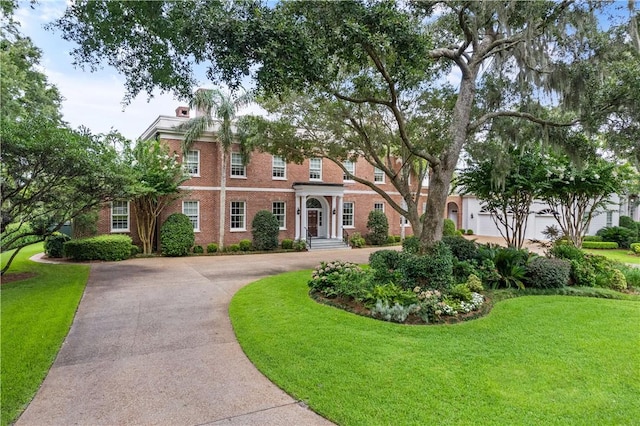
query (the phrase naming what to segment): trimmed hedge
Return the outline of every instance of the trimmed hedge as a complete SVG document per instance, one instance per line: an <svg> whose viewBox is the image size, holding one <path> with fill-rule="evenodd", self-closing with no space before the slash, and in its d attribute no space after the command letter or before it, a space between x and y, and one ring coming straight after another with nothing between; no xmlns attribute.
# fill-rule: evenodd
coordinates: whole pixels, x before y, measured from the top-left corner
<svg viewBox="0 0 640 426"><path fill-rule="evenodd" d="M265 210L261 210L256 213L252 222L252 229L253 247L257 250L273 250L278 247L279 223L277 218L271 211ZM251 249L251 242L248 248L243 243L244 240L240 242L240 250L247 251Z"/></svg>
<svg viewBox="0 0 640 426"><path fill-rule="evenodd" d="M162 251L162 255L175 257L188 255L195 242L195 237L192 223L186 215L179 213L173 213L166 219L161 228L160 236Z"/></svg>
<svg viewBox="0 0 640 426"><path fill-rule="evenodd" d="M383 212L376 210L371 210L368 215L367 225L366 225L369 232L366 237L368 242L373 245L382 245L387 243L389 226L387 217Z"/></svg>
<svg viewBox="0 0 640 426"><path fill-rule="evenodd" d="M131 254L132 241L130 237L125 235L102 235L102 236L73 240L64 243L64 252L66 256L74 260L82 260L80 261L93 260L116 261L129 258Z"/></svg>
<svg viewBox="0 0 640 426"><path fill-rule="evenodd" d="M553 259L539 256L531 259L526 265L527 275L527 287L536 288L561 288L569 284L571 265L569 261L560 259Z"/></svg>
<svg viewBox="0 0 640 426"><path fill-rule="evenodd" d="M582 248L587 249L617 249L618 247L618 243L614 242L608 242L588 241L583 241Z"/></svg>
<svg viewBox="0 0 640 426"><path fill-rule="evenodd" d="M207 253L214 253L218 252L218 244L214 243L209 243L207 246Z"/></svg>
<svg viewBox="0 0 640 426"><path fill-rule="evenodd" d="M592 242L602 242L603 240L601 236L593 235L583 236L583 242L587 241Z"/></svg>

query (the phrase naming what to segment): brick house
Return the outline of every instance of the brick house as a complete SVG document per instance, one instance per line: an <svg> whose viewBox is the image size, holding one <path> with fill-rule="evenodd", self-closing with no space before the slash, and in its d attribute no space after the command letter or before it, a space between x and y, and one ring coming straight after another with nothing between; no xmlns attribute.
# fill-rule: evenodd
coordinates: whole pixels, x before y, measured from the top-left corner
<svg viewBox="0 0 640 426"><path fill-rule="evenodd" d="M340 167L327 159L315 158L307 159L301 164L287 164L279 157L257 151L252 153L248 164L244 166L238 145L232 147L227 168L224 237L224 245L234 244L244 239L252 239L251 223L257 211L266 210L273 212L280 222L280 239L305 239L308 234L315 240L342 240L344 233L360 232L363 236L367 233L366 224L370 210L382 210L388 218L390 235L412 235L411 226L378 194L370 188L347 178ZM215 130L205 132L186 154L181 152L182 133L175 128L189 119L190 112L188 107L177 107L175 116L159 116L142 135L140 139L158 138L167 142L171 151L179 153L191 178L180 186L184 196L165 209L158 221L159 227L170 214L177 212L187 214L194 226L196 244L204 246L219 242L221 168L222 154L216 139ZM111 203L99 213L98 229L100 234L121 233L130 235L135 242L139 241L130 204L126 201ZM387 180L385 174L365 161L342 163L355 175L374 182L398 203L401 204L401 196ZM447 210L442 216L452 218L457 225L461 226L461 197L449 196ZM425 206L426 197L422 203L421 213ZM422 192L427 191L426 181Z"/></svg>

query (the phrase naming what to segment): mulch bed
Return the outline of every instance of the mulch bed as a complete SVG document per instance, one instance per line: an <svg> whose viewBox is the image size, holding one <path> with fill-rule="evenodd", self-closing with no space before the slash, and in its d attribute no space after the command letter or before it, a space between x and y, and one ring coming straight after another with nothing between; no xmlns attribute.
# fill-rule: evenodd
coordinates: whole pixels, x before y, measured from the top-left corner
<svg viewBox="0 0 640 426"><path fill-rule="evenodd" d="M5 275L4 274L1 278L1 283L2 285L12 283L18 281L24 280L37 276L37 274L32 272L22 272L20 273L12 273Z"/></svg>
<svg viewBox="0 0 640 426"><path fill-rule="evenodd" d="M449 324L454 324L483 317L489 313L493 306L493 301L484 294L485 301L479 310L466 313L460 313L456 316L441 316L439 320L434 322L425 323L418 315L410 314L407 319L403 324L412 325L426 325ZM310 292L310 297L319 303L334 307L359 315L371 318L380 319L371 316L371 310L361 303L351 299L341 297L329 298L317 292Z"/></svg>

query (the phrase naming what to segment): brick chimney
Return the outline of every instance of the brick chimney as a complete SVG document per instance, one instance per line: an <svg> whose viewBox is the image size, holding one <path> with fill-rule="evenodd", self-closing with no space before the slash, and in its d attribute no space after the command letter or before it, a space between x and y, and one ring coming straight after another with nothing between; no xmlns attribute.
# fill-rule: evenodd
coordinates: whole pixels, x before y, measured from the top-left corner
<svg viewBox="0 0 640 426"><path fill-rule="evenodd" d="M175 110L176 114L176 117L180 117L189 118L190 116L190 111L189 107L184 106L180 106Z"/></svg>

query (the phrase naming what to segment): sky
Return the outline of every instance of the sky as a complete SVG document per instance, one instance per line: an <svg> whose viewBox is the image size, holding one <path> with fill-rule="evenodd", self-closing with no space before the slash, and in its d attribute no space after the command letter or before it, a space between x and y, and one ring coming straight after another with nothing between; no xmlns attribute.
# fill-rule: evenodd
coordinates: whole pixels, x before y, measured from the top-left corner
<svg viewBox="0 0 640 426"><path fill-rule="evenodd" d="M181 105L188 105L188 102L175 99L172 94L155 93L153 98L148 101L146 93L141 94L126 106L122 104L125 94L124 83L126 79L113 68L106 65L95 73L75 67L70 53L76 44L64 41L58 30L45 30L44 26L63 15L67 2L58 0L41 0L32 9L27 1L20 3L21 8L16 11L14 17L20 24L20 31L24 36L28 36L42 52L41 69L47 76L49 82L57 87L64 99L62 106L63 119L73 127L86 126L95 134L116 130L129 139L136 140L159 115L174 115L177 107ZM201 87L212 87L204 78ZM256 111L258 107L250 108L249 111Z"/></svg>

